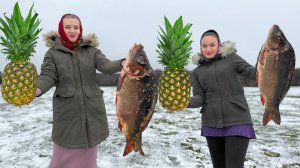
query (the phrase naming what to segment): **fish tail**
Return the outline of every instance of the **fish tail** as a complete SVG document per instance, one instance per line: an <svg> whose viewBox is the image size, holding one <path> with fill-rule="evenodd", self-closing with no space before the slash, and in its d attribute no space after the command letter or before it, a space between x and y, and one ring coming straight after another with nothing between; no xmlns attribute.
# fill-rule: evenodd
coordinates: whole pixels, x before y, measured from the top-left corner
<svg viewBox="0 0 300 168"><path fill-rule="evenodd" d="M132 153L133 148L134 150L135 144L135 140L131 139L127 139L126 137L126 144L123 155L124 156L128 155L131 151Z"/></svg>
<svg viewBox="0 0 300 168"><path fill-rule="evenodd" d="M126 139L126 145L123 155L124 156L128 155L128 154L134 150L135 152L139 151L141 155L145 156L145 155L142 149L141 140L141 136L137 135L136 139Z"/></svg>
<svg viewBox="0 0 300 168"><path fill-rule="evenodd" d="M267 125L268 122L273 118L273 114L266 108L264 113L263 120L263 124L264 126Z"/></svg>
<svg viewBox="0 0 300 168"><path fill-rule="evenodd" d="M142 156L146 156L145 155L142 149L141 134L142 133L138 133L136 138L135 145L135 151L139 151Z"/></svg>
<svg viewBox="0 0 300 168"><path fill-rule="evenodd" d="M279 107L278 107L274 108L274 110L273 121L278 125L280 125L281 121L281 115L280 117Z"/></svg>
<svg viewBox="0 0 300 168"><path fill-rule="evenodd" d="M281 119L279 111L279 107L274 107L272 108L265 108L265 110L263 118L263 125L267 125L270 120L272 119L276 124L280 125Z"/></svg>

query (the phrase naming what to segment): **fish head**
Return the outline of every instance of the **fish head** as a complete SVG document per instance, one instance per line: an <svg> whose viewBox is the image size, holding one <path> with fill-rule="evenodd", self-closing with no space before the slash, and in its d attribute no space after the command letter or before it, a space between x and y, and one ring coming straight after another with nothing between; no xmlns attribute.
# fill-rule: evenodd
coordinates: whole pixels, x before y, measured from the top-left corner
<svg viewBox="0 0 300 168"><path fill-rule="evenodd" d="M130 73L135 75L136 76L142 76L143 74L148 72L150 68L150 65L146 54L143 48L144 48L141 44L137 44L135 43L131 48L129 52L129 54L124 65L126 70Z"/></svg>
<svg viewBox="0 0 300 168"><path fill-rule="evenodd" d="M280 29L278 25L273 25L269 32L266 42L267 48L272 49L270 50L275 50L282 47L286 45L287 41L285 36L281 29Z"/></svg>

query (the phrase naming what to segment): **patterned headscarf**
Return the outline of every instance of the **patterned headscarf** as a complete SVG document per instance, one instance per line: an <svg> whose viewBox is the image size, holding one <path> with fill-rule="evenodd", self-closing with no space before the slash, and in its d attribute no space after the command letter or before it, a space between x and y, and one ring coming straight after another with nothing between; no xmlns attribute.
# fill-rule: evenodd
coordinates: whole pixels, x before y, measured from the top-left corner
<svg viewBox="0 0 300 168"><path fill-rule="evenodd" d="M73 14L66 14L62 16L60 21L59 24L58 28L58 32L60 36L61 43L66 47L72 50L73 50L81 43L82 35L82 27L81 22L78 16L77 16ZM80 33L76 41L75 42L71 42L67 36L64 30L63 21L63 19L67 16L71 16L69 15L74 16L79 20L80 24Z"/></svg>

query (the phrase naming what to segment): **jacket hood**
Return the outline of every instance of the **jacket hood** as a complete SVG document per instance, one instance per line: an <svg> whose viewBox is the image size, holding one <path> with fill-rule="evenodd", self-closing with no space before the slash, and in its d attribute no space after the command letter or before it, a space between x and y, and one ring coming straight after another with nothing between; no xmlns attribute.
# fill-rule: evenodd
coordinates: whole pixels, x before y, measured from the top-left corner
<svg viewBox="0 0 300 168"><path fill-rule="evenodd" d="M44 40L46 44L47 47L52 48L54 47L56 42L56 38L60 37L58 32L56 31L53 31L49 32L45 34L43 34ZM83 44L89 45L89 46L93 47L97 47L99 46L99 42L97 36L94 34L90 34L86 36L81 37L83 38Z"/></svg>
<svg viewBox="0 0 300 168"><path fill-rule="evenodd" d="M230 41L225 41L227 42L223 42L220 47L219 50L218 54L220 54L222 58L226 58L227 56L237 52L236 48L235 43ZM192 63L196 65L199 65L199 61L202 59L204 59L203 55L200 53L198 53L192 56Z"/></svg>

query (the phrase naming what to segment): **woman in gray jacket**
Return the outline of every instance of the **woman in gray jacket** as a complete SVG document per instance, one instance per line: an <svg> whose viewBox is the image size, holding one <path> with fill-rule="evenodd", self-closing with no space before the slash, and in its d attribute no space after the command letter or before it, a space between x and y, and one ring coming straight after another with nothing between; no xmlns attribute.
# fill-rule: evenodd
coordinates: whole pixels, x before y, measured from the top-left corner
<svg viewBox="0 0 300 168"><path fill-rule="evenodd" d="M193 95L190 99L189 104L187 108L196 108L201 107L202 119L202 126L201 135L206 137L213 165L216 168L239 168L243 167L245 157L250 139L256 139L255 134L249 109L239 77L241 75L249 79L255 80L256 72L256 68L247 63L244 59L237 55L234 43L230 42L225 42L221 44L219 36L217 32L213 30L209 30L203 33L200 42L201 53L194 57L192 61L198 65L193 71Z"/></svg>
<svg viewBox="0 0 300 168"><path fill-rule="evenodd" d="M96 83L96 69L104 73L114 73L120 71L124 60L111 61L105 57L100 50L96 48L98 42L95 35L90 35L86 37L82 37L82 27L79 17L73 14L67 14L61 17L59 24L58 33L52 32L45 36L46 45L50 48L45 55L41 69L41 73L38 80L36 96L40 96L45 93L54 86L56 87L53 97L53 126L52 130L53 152L49 168L96 168L96 162L98 148L98 144L107 138L109 133L108 128L107 117L103 97L103 92Z"/></svg>

